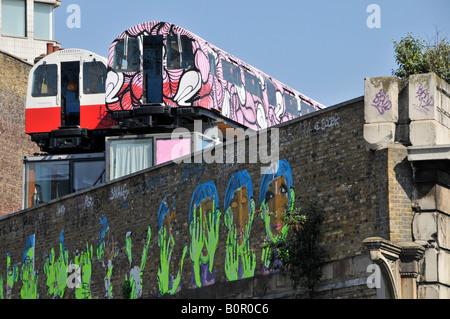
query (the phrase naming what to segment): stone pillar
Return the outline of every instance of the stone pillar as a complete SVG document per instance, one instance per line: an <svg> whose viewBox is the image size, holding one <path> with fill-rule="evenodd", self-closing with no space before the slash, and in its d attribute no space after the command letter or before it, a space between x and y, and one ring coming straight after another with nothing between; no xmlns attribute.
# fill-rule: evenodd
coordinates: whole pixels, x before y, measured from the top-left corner
<svg viewBox="0 0 450 319"><path fill-rule="evenodd" d="M363 242L370 251L370 257L380 268L381 272L384 277L387 287L386 287L395 300L401 298L400 275L400 261L401 247L389 241L379 237L371 237L365 239Z"/></svg>
<svg viewBox="0 0 450 319"><path fill-rule="evenodd" d="M399 299L417 299L418 295L417 290L419 274L419 262L422 258L425 250L422 246L413 242L402 242L394 243L379 237L372 237L364 240L364 243L370 251L371 260L379 265L385 278L385 281L390 284L394 298Z"/></svg>
<svg viewBox="0 0 450 319"><path fill-rule="evenodd" d="M366 78L364 83L364 111L365 115L364 136L368 149L376 150L384 148L392 144L398 139L408 139L408 137L398 136L398 131L408 133L408 117L406 111L407 105L400 100L402 90L407 89L407 82L394 77L377 77L373 78ZM406 132L404 129L403 124L406 124Z"/></svg>
<svg viewBox="0 0 450 319"><path fill-rule="evenodd" d="M450 85L433 73L412 75L409 78L409 116L411 120L410 127L410 140L413 146L426 146L450 144Z"/></svg>
<svg viewBox="0 0 450 319"><path fill-rule="evenodd" d="M425 250L422 246L416 243L412 242L402 242L397 244L403 249L400 258L400 263L401 291L402 299L417 299L418 297L417 289L418 285L419 269L419 262L422 258L424 254Z"/></svg>
<svg viewBox="0 0 450 319"><path fill-rule="evenodd" d="M414 215L412 226L413 237L416 243L422 245L425 249L424 257L419 264L420 273L418 291L419 299L446 299L450 298L450 203L450 157L437 160L442 154L443 147L430 147L427 153L422 147L418 153L416 148L410 148L412 155L407 157L413 162L414 171L415 193Z"/></svg>

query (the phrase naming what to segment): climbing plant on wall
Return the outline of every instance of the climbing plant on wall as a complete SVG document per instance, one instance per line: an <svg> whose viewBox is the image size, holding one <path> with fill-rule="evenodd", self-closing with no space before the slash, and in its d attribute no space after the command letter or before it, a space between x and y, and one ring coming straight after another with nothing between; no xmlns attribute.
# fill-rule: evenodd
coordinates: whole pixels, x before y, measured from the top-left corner
<svg viewBox="0 0 450 319"><path fill-rule="evenodd" d="M307 288L312 296L316 283L320 280L322 273L322 267L325 255L324 250L319 244L319 240L320 228L324 218L323 212L318 206L316 200L305 204L300 208L297 207L284 213L283 219L285 224L289 226L289 231L283 241L266 241L263 245L265 249L269 248L272 253L268 256L271 260L278 259L280 262L275 266L281 270L291 278L293 290L300 286Z"/></svg>

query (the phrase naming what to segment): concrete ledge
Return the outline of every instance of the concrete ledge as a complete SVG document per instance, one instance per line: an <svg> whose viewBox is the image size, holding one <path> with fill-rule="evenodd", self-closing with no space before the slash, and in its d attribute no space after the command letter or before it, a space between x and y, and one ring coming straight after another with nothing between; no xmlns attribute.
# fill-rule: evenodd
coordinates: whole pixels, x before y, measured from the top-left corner
<svg viewBox="0 0 450 319"><path fill-rule="evenodd" d="M418 286L418 295L419 299L450 299L450 287L435 283L431 284L422 284Z"/></svg>
<svg viewBox="0 0 450 319"><path fill-rule="evenodd" d="M364 124L364 140L365 138L367 148L373 150L377 150L385 148L394 143L395 139L395 130L396 128L395 123L391 123L385 122L386 123Z"/></svg>
<svg viewBox="0 0 450 319"><path fill-rule="evenodd" d="M450 160L450 144L444 144L446 145L426 146L414 146L408 148L408 160L412 162L418 161L439 160Z"/></svg>
<svg viewBox="0 0 450 319"><path fill-rule="evenodd" d="M413 146L426 146L443 145L450 144L450 130L446 127L438 122L434 120L423 120L419 121L414 121L410 123L410 141Z"/></svg>
<svg viewBox="0 0 450 319"><path fill-rule="evenodd" d="M436 283L443 284L450 287L450 253L446 250L431 248L425 250L424 258L420 262L420 267L424 270L422 271L423 277L423 283Z"/></svg>

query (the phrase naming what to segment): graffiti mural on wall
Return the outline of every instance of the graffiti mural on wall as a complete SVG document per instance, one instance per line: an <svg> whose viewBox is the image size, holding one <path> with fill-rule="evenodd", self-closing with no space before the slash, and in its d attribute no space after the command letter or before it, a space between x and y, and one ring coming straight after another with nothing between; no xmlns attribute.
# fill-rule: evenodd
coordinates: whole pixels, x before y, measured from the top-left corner
<svg viewBox="0 0 450 319"><path fill-rule="evenodd" d="M38 299L39 296L37 291L38 281L39 276L37 271L35 271L35 234L29 236L26 245L25 249L22 255L21 274L20 278L23 284L21 291L21 295L22 299Z"/></svg>
<svg viewBox="0 0 450 319"><path fill-rule="evenodd" d="M224 221L228 231L226 246L225 270L227 278L230 281L253 277L256 265L256 255L250 246L250 234L255 212L255 202L253 196L253 188L251 178L247 171L245 170L236 173L232 176L228 184L224 201Z"/></svg>
<svg viewBox="0 0 450 319"><path fill-rule="evenodd" d="M118 248L115 246L113 238L110 234L110 230L107 218L104 216L100 219L101 229L97 246L97 260L102 261L102 265L106 270L106 276L104 277L105 287L105 299L109 299L113 298L113 287L111 283L111 278L113 267L113 262L114 258L118 255ZM107 259L105 264L102 260L104 256Z"/></svg>
<svg viewBox="0 0 450 319"><path fill-rule="evenodd" d="M222 213L219 207L219 195L214 181L208 181L197 186L191 196L189 211L184 212L189 230L190 242L179 243L173 229L177 222L177 213L175 196L167 196L161 201L158 212L158 235L153 244L151 240L151 226L147 227L139 265L133 266L132 245L133 232L126 232L124 248L120 249L115 242L106 215L100 218L99 234L96 245L85 242L84 249L75 251L73 261L70 260L69 251L65 244L63 229L59 235L59 253L51 247L44 257L42 285L46 285L47 295L55 299L66 298L89 299L100 297L92 295L91 286L93 269L104 269L104 277L105 295L99 298L116 298L117 288L114 296L112 281L114 260L120 253L126 256L129 266L124 281L129 283L130 292L129 297L133 299L141 298L144 292L143 277L150 247L157 244L159 248L159 266L155 271L159 295L174 294L187 287L182 287L182 282L191 282L186 289L209 286L217 281L216 275L220 264L228 282L253 277L257 269L264 275L276 272L276 266L281 262L276 259L277 251L264 248L261 255L257 256L256 251L261 247L261 243L251 240L252 227L256 221L264 227L266 239L275 243L285 239L290 228L282 220L283 212L294 210L295 194L291 169L287 160L282 159L267 169L261 180L259 198L259 203L256 203L252 179L247 170L235 172L228 181L223 201L223 223L225 227L226 241L219 244L219 235ZM7 254L6 294L4 294L3 275L0 273L0 298L11 298L13 287L19 290L21 298L39 298L38 289L39 276L35 263L35 235L30 235L25 243L20 268L11 262L11 253ZM223 260L217 263L216 254L219 248L224 249ZM181 280L185 271L190 268L190 279ZM190 265L185 269L187 254L190 258ZM275 260L269 260L268 256L275 256ZM76 272L70 272L71 267L75 267ZM23 285L16 288L16 281ZM92 266L96 262L98 266Z"/></svg>
<svg viewBox="0 0 450 319"><path fill-rule="evenodd" d="M111 111L129 110L147 103L162 103L171 107L198 106L207 109L213 109L221 112L223 116L255 130L263 129L297 117L323 107L318 103L297 92L214 46L188 31L173 24L162 22L147 22L135 26L127 30L117 37L110 47L106 85L106 106Z"/></svg>
<svg viewBox="0 0 450 319"><path fill-rule="evenodd" d="M129 278L127 275L124 281L128 282L131 288L130 299L136 299L141 298L142 294L143 281L142 280L143 274L145 267L147 259L147 255L151 238L151 227L149 226L147 230L147 237L142 253L140 266L135 266L131 269L132 263L132 257L131 246L132 248L131 239L131 232L126 233L126 252L130 266L131 270L130 269Z"/></svg>
<svg viewBox="0 0 450 319"><path fill-rule="evenodd" d="M77 250L75 254L74 264L78 267L80 276L77 280L78 283L75 288L75 295L77 299L92 299L91 291L90 289L92 273L93 246L86 243L85 251L81 251L81 252Z"/></svg>
<svg viewBox="0 0 450 319"><path fill-rule="evenodd" d="M176 222L175 198L173 198L173 203L171 209L165 198L160 205L158 213L158 245L160 248L160 267L158 271L158 277L159 291L160 295L168 294L172 294L172 295L181 290L181 278L184 261L185 256L187 252L188 246L184 246L180 266L175 278L170 272L170 265L172 254L174 250L175 242L172 225Z"/></svg>
<svg viewBox="0 0 450 319"><path fill-rule="evenodd" d="M6 299L11 299L12 293L12 289L14 285L15 281L16 283L18 278L18 273L17 266L15 265L11 266L11 254L7 252L7 264L6 291ZM0 275L0 299L4 299L3 290L3 275Z"/></svg>
<svg viewBox="0 0 450 319"><path fill-rule="evenodd" d="M214 268L214 257L218 246L219 236L219 226L221 214L219 207L219 196L214 182L210 181L202 184L197 187L193 193L190 205L189 218L189 229L191 237L190 250L190 255L192 262L192 272L191 287L194 288L208 286L214 284L216 279Z"/></svg>
<svg viewBox="0 0 450 319"><path fill-rule="evenodd" d="M46 258L44 266L44 272L47 277L46 283L48 287L48 294L52 296L53 299L59 299L63 298L67 284L69 260L68 250L64 245L64 234L63 229L60 234L59 255L57 259L54 248L52 248L51 253Z"/></svg>
<svg viewBox="0 0 450 319"><path fill-rule="evenodd" d="M269 167L263 177L260 190L260 198L259 200L261 212L261 217L265 224L266 234L268 240L274 243L285 240L289 226L283 222L283 213L287 210L292 211L294 206L295 198L291 169L289 163L284 159L279 161L276 165ZM262 262L263 260L263 270L265 274L272 272L273 269L277 267L280 262L276 257L277 251L273 251L275 259L270 262L269 255L271 252L269 246L263 250Z"/></svg>

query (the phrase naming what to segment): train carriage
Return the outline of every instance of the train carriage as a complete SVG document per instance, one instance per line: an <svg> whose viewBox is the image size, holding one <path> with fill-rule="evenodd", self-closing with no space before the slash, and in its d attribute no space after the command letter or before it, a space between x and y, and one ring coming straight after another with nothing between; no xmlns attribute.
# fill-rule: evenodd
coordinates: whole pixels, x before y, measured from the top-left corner
<svg viewBox="0 0 450 319"><path fill-rule="evenodd" d="M112 134L112 129L114 122L105 107L105 85L107 69L107 59L89 51L80 49L65 49L50 54L44 57L33 66L29 75L25 114L26 118L26 133L40 146L41 150L49 153L70 152L102 151L104 147L104 136Z"/></svg>
<svg viewBox="0 0 450 319"><path fill-rule="evenodd" d="M125 127L152 127L157 128L178 126L182 118L196 116L217 120L230 126L257 131L295 118L302 115L324 108L324 106L276 80L257 69L220 49L181 27L165 22L147 22L135 26L125 31L114 40L110 47L108 61L108 69L105 98L106 106L114 118Z"/></svg>

